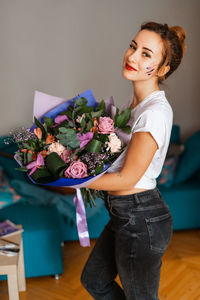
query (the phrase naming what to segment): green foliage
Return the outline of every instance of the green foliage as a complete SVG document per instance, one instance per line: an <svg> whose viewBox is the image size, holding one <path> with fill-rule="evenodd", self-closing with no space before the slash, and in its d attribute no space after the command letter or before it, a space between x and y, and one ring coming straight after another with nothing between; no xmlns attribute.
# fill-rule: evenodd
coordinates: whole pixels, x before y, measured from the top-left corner
<svg viewBox="0 0 200 300"><path fill-rule="evenodd" d="M126 108L123 112L122 111L120 115L118 112L118 110L115 116L115 122L117 127L120 128L124 128L129 120L130 120L131 114L131 110L130 108Z"/></svg>
<svg viewBox="0 0 200 300"><path fill-rule="evenodd" d="M41 168L37 168L37 170L31 175L32 179L38 183L46 183L54 181L56 178L50 173L46 167L39 167Z"/></svg>
<svg viewBox="0 0 200 300"><path fill-rule="evenodd" d="M86 146L86 150L89 152L96 152L96 153L100 151L101 150L102 142L98 140L94 139L92 139Z"/></svg>
<svg viewBox="0 0 200 300"><path fill-rule="evenodd" d="M60 133L56 136L59 140L62 145L67 147L70 150L75 149L80 147L80 142L76 133L75 130L68 128L63 127L59 128Z"/></svg>
<svg viewBox="0 0 200 300"><path fill-rule="evenodd" d="M119 116L119 108L116 108L116 113L114 117L114 126L117 127L117 119Z"/></svg>
<svg viewBox="0 0 200 300"><path fill-rule="evenodd" d="M94 117L98 118L103 115L103 110L98 110L100 111L92 112L91 114L92 118L96 118Z"/></svg>
<svg viewBox="0 0 200 300"><path fill-rule="evenodd" d="M29 171L28 170L26 167L22 167L20 168L15 168L15 170L25 172Z"/></svg>
<svg viewBox="0 0 200 300"><path fill-rule="evenodd" d="M93 127L93 123L92 120L89 120L87 125L86 130L87 132L91 130L90 129Z"/></svg>
<svg viewBox="0 0 200 300"><path fill-rule="evenodd" d="M81 192L83 196L86 208L88 203L92 209L92 206L95 206L96 207L95 199L96 197L96 191L94 190L92 190L88 188L81 188Z"/></svg>
<svg viewBox="0 0 200 300"><path fill-rule="evenodd" d="M121 130L128 134L130 134L132 129L129 125L126 126L121 128Z"/></svg>
<svg viewBox="0 0 200 300"><path fill-rule="evenodd" d="M104 167L104 163L102 163L102 164L97 166L95 170L95 173L96 175L102 172Z"/></svg>
<svg viewBox="0 0 200 300"><path fill-rule="evenodd" d="M44 123L46 127L46 129L47 131L49 127L54 125L54 121L50 118L48 117L44 117Z"/></svg>
<svg viewBox="0 0 200 300"><path fill-rule="evenodd" d="M104 115L106 111L106 106L104 100L102 100L99 104L96 109L96 111L102 111L103 116Z"/></svg>
<svg viewBox="0 0 200 300"><path fill-rule="evenodd" d="M48 172L50 172L55 178L59 178L60 173L65 169L66 169L67 165L65 163L61 158L56 152L51 152L46 158L46 165Z"/></svg>
<svg viewBox="0 0 200 300"><path fill-rule="evenodd" d="M35 124L41 129L42 133L42 139L45 139L47 135L47 130L46 132L45 128L41 122L35 117L34 118Z"/></svg>

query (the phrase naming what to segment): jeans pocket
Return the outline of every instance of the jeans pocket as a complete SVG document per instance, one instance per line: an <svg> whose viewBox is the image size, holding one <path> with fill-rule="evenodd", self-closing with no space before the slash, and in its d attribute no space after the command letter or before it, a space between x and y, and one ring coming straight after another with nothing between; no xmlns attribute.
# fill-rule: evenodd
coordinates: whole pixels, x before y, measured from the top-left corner
<svg viewBox="0 0 200 300"><path fill-rule="evenodd" d="M122 228L126 226L130 223L133 225L134 223L134 216L131 216L127 207L125 207L118 205L111 205L110 210L110 216L116 227L117 228Z"/></svg>
<svg viewBox="0 0 200 300"><path fill-rule="evenodd" d="M171 214L170 215L170 212L154 217L145 219L146 222L149 235L150 249L156 251L160 253L164 253L171 239L173 230Z"/></svg>

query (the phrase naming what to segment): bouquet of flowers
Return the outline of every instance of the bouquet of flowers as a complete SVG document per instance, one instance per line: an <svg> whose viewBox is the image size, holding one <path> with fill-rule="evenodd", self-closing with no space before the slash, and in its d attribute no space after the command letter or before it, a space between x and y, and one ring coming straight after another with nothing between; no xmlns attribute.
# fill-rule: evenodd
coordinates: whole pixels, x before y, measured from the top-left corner
<svg viewBox="0 0 200 300"><path fill-rule="evenodd" d="M91 203L95 204L94 200L96 195L100 196L97 191L93 191L85 188L92 181L103 175L124 149L125 143L124 135L129 135L132 128L128 125L131 115L131 110L127 108L121 112L116 108L112 97L97 104L91 90L87 91L68 101L60 99L62 103L48 110L51 105L47 102L49 107L42 107L42 99L45 95L49 100L52 96L37 92L35 97L34 110L35 108L34 125L29 129L25 128L20 131L15 131L12 136L19 148L15 156L20 166L19 170L26 172L30 180L35 184L54 186L60 186L76 188L77 193L74 200L77 206L77 221L86 223L85 211L82 196L83 195L86 205ZM83 241L82 245L88 245L87 241ZM79 229L80 225L77 223Z"/></svg>

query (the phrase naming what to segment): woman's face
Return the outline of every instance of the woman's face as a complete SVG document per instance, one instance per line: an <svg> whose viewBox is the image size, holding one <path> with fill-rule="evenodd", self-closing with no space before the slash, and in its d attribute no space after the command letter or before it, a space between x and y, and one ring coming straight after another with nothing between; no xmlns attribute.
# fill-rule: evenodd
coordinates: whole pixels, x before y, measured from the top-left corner
<svg viewBox="0 0 200 300"><path fill-rule="evenodd" d="M163 57L162 54L163 48L163 44L162 40L158 34L154 32L147 30L143 30L138 32L138 33L132 41L129 47L124 56L123 65L123 69L122 73L125 78L132 81L141 81L148 80L153 78L157 78L157 70L160 63Z"/></svg>

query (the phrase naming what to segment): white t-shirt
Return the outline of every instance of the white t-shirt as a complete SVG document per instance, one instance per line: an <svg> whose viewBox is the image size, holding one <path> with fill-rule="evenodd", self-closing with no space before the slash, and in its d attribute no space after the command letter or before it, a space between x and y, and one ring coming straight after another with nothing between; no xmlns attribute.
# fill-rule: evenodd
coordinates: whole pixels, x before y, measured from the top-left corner
<svg viewBox="0 0 200 300"><path fill-rule="evenodd" d="M136 132L150 132L153 137L157 143L159 148L157 149L155 154L150 164L145 173L142 177L137 183L134 187L137 188L152 189L156 187L156 179L159 175L162 169L168 148L170 139L171 132L173 121L173 112L171 107L165 96L165 91L155 91L149 95L138 104L131 112L131 117L132 135ZM108 170L109 173L114 172L120 171L124 163L128 146L127 146L125 150L112 165ZM122 108L131 107L132 99Z"/></svg>

